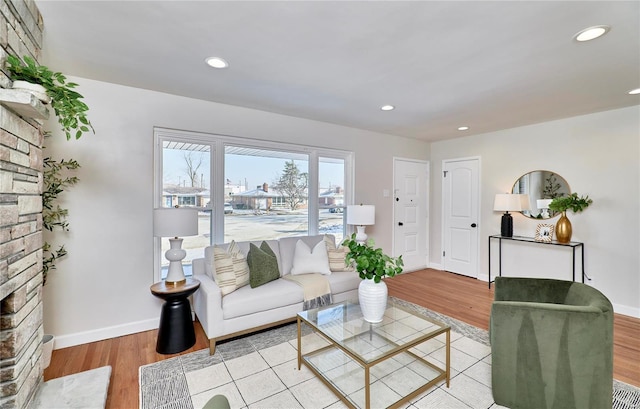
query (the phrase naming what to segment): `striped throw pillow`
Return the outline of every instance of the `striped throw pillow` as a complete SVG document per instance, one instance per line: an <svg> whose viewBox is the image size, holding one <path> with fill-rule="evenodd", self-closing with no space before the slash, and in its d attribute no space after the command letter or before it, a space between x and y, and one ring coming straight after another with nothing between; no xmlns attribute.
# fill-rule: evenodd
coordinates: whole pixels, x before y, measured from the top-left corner
<svg viewBox="0 0 640 409"><path fill-rule="evenodd" d="M336 248L335 244L331 236L324 235L324 241L327 248L327 252L329 260L329 265L331 272L346 271L354 271L353 265L348 265L345 260L346 256L349 252L349 248L342 246Z"/></svg>
<svg viewBox="0 0 640 409"><path fill-rule="evenodd" d="M246 258L236 243L233 240L226 251L221 247L215 245L213 259L215 269L214 279L220 289L223 296L230 293L243 286L249 283L249 267Z"/></svg>

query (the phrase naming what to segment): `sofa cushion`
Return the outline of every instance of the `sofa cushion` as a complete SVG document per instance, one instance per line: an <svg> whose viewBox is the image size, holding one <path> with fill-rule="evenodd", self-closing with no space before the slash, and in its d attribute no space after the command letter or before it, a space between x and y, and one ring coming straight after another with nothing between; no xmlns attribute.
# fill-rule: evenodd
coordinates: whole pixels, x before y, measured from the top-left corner
<svg viewBox="0 0 640 409"><path fill-rule="evenodd" d="M295 247L298 241L301 240L311 248L315 247L317 243L323 240L324 235L317 235L313 236L307 236L285 237L279 239L280 265L281 275L286 275L291 273L291 269L293 265L293 259L295 252Z"/></svg>
<svg viewBox="0 0 640 409"><path fill-rule="evenodd" d="M302 304L303 300L303 292L301 287L295 283L282 279L278 279L267 283L257 288L251 288L251 286L245 286L222 298L224 319L230 319L275 309L298 303Z"/></svg>
<svg viewBox="0 0 640 409"><path fill-rule="evenodd" d="M218 246L214 246L214 280L220 288L221 292L223 296L230 293L239 288L249 283L249 267L244 255L233 240L226 250Z"/></svg>
<svg viewBox="0 0 640 409"><path fill-rule="evenodd" d="M326 246L324 242L318 242L312 249L300 239L296 244L294 254L291 275L307 274L312 273L318 273L326 275L331 274Z"/></svg>
<svg viewBox="0 0 640 409"><path fill-rule="evenodd" d="M256 288L276 279L280 278L280 273L278 269L277 259L273 251L266 242L262 242L259 248L254 243L250 243L250 248L247 257L247 262L249 266L250 276L249 281L251 288Z"/></svg>
<svg viewBox="0 0 640 409"><path fill-rule="evenodd" d="M362 281L356 271L341 271L337 272L333 272L331 275L327 276L331 289L332 294L338 294L356 289L357 289L361 281Z"/></svg>
<svg viewBox="0 0 640 409"><path fill-rule="evenodd" d="M349 248L341 245L337 249L333 237L328 235L324 235L324 241L326 245L329 262L329 267L332 272L341 271L355 271L354 267L346 263L346 256L349 252Z"/></svg>
<svg viewBox="0 0 640 409"><path fill-rule="evenodd" d="M204 251L205 265L205 273L214 280L215 268L213 258L213 248L218 247L227 250L230 244L231 243L225 243L206 247ZM250 244L252 243L259 247L263 241L237 241L236 243L245 257L248 255ZM279 270L282 271L279 253L279 244L277 240L265 240L276 256L278 262Z"/></svg>

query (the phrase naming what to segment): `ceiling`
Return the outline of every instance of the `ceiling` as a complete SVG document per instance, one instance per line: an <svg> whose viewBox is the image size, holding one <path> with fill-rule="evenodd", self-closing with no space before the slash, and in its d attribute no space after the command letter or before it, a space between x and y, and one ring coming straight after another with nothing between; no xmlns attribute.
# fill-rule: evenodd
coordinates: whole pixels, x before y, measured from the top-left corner
<svg viewBox="0 0 640 409"><path fill-rule="evenodd" d="M380 132L431 141L481 133L640 104L640 95L627 95L628 90L640 87L640 1L494 1L335 1L254 1L36 1L45 24L44 64L65 74ZM582 44L572 40L575 34L586 27L605 24L612 27L608 35ZM203 62L211 55L225 58L231 66L223 70L212 69ZM383 104L393 104L397 109L386 112L379 110ZM456 130L463 125L471 127L466 132Z"/></svg>

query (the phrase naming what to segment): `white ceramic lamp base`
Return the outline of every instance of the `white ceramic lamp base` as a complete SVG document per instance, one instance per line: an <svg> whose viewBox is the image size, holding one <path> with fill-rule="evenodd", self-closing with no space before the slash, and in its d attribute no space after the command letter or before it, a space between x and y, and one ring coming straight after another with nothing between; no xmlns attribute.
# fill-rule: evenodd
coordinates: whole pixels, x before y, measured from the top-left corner
<svg viewBox="0 0 640 409"><path fill-rule="evenodd" d="M169 238L170 248L165 253L165 257L170 262L167 276L165 280L167 283L178 284L186 281L183 270L182 261L186 256L186 251L181 248L183 240L182 238Z"/></svg>
<svg viewBox="0 0 640 409"><path fill-rule="evenodd" d="M365 243L368 237L366 233L365 232L366 226L362 225L357 225L359 226L356 226L357 233L356 234L356 241L360 243Z"/></svg>

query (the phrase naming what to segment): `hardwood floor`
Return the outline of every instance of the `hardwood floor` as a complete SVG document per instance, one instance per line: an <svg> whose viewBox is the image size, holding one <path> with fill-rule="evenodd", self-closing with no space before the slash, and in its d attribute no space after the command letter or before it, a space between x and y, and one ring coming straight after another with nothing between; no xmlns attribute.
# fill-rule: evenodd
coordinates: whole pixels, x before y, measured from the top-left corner
<svg viewBox="0 0 640 409"><path fill-rule="evenodd" d="M51 379L107 365L112 366L112 372L106 409L123 409L136 408L138 404L138 368L143 365L159 361L198 350L208 348L208 342L200 325L196 322L196 345L180 354L170 355L162 355L155 352L157 330L149 331L63 349L55 350L49 367L45 371L45 380ZM436 270L427 269L398 276L387 280L390 295L412 302L484 329L488 329L489 316L494 290L489 290L486 282ZM616 314L614 325L614 378L627 383L640 387L640 320Z"/></svg>

